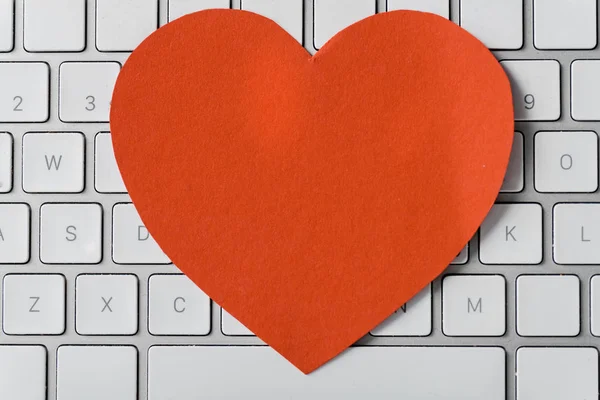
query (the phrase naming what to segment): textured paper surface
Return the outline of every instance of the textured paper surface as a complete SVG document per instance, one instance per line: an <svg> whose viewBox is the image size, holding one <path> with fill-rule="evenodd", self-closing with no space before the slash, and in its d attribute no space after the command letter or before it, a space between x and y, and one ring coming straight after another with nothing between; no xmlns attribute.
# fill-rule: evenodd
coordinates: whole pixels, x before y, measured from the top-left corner
<svg viewBox="0 0 600 400"><path fill-rule="evenodd" d="M504 178L513 139L513 113L509 82L494 56L476 39L451 22L430 14L405 11L382 13L359 22L340 32L313 57L274 22L252 13L233 10L209 10L185 16L161 28L142 43L125 64L117 82L112 103L111 126L117 161L129 193L149 231L173 262L207 294L303 372L309 373L361 338L439 275L471 238L493 204Z"/></svg>

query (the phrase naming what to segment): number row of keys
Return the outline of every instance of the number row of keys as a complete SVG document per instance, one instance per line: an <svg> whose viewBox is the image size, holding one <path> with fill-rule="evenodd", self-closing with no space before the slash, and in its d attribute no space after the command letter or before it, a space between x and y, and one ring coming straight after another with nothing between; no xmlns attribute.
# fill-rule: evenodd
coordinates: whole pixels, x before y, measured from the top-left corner
<svg viewBox="0 0 600 400"><path fill-rule="evenodd" d="M103 207L98 203L46 203L40 207L40 230L39 249L40 261L46 264L99 264L103 258ZM115 204L112 210L112 261L118 264L170 264L170 261L153 239L141 221L133 205L129 203ZM0 264L20 264L30 262L31 210L28 204L0 204Z"/></svg>
<svg viewBox="0 0 600 400"><path fill-rule="evenodd" d="M120 70L120 64L116 62L65 62L60 66L59 77L59 118L65 122L108 122L111 97L115 81ZM555 60L515 61L506 60L501 62L512 84L516 121L551 121L558 120L561 114L560 83L560 64ZM41 62L29 63L0 63L0 87L4 88L0 95L0 122L46 122L49 118L50 85L48 64ZM600 60L578 60L572 63L572 117L577 120L600 120L600 112L595 106L600 99Z"/></svg>
<svg viewBox="0 0 600 400"><path fill-rule="evenodd" d="M573 337L580 333L581 308L580 299L580 279L574 275L520 275L516 281L516 330L519 335L528 337L551 336ZM503 336L506 332L506 288L507 284L503 275L446 275L442 281L442 332L448 336ZM371 332L375 336L429 336L432 330L432 298L431 287L427 287ZM594 336L600 336L600 276L595 276L590 280L591 332Z"/></svg>
<svg viewBox="0 0 600 400"><path fill-rule="evenodd" d="M59 117L64 122L108 122L110 105L113 88L121 67L118 62L65 62L59 66ZM12 62L8 63L4 62L0 64L0 86L2 90L0 94L0 122L46 122L50 117L49 111L50 101L50 66L43 62Z"/></svg>

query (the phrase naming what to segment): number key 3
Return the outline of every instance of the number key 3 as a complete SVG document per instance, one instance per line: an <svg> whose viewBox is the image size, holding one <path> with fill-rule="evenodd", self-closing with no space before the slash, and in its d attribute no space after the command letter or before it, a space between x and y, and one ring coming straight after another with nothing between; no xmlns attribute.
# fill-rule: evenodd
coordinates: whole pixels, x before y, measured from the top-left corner
<svg viewBox="0 0 600 400"><path fill-rule="evenodd" d="M120 64L113 62L67 62L60 65L60 100L59 113L61 121L70 122L108 122L111 97L115 82L120 69Z"/></svg>

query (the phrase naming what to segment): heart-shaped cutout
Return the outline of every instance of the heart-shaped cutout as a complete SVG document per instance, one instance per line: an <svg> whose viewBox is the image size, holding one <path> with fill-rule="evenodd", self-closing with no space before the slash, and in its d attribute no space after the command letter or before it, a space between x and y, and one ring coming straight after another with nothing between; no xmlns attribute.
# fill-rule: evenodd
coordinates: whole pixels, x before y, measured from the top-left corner
<svg viewBox="0 0 600 400"><path fill-rule="evenodd" d="M438 276L471 238L495 201L507 166L513 135L513 113L509 82L495 58L479 41L451 22L430 14L401 11L379 14L359 22L340 32L313 57L274 22L252 13L232 10L211 10L192 14L164 26L144 41L127 60L118 79L112 100L111 125L116 158L131 197L148 229L170 259L209 296L305 373L314 370L362 337Z"/></svg>

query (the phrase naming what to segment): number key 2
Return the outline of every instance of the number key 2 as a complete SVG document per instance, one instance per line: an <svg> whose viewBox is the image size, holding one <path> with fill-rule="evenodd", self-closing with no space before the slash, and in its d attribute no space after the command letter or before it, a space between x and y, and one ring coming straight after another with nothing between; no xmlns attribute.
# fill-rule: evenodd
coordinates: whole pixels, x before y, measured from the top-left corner
<svg viewBox="0 0 600 400"><path fill-rule="evenodd" d="M0 108L0 122L45 122L49 116L49 66L45 63L30 62L32 63L0 63Z"/></svg>

